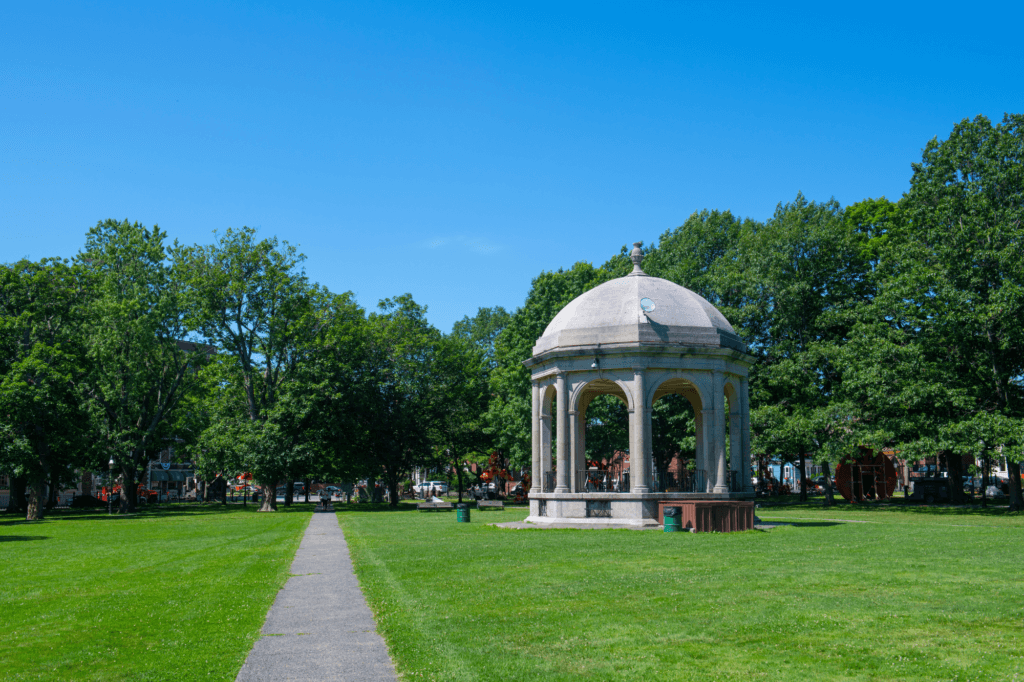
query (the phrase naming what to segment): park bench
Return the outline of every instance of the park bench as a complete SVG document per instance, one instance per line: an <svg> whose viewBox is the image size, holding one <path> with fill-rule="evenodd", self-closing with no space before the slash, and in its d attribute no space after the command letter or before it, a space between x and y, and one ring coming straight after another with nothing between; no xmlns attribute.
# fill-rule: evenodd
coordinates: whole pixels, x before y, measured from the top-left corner
<svg viewBox="0 0 1024 682"><path fill-rule="evenodd" d="M504 501L493 501L479 500L477 503L478 510L481 510L491 508L500 510L504 509Z"/></svg>
<svg viewBox="0 0 1024 682"><path fill-rule="evenodd" d="M451 502L422 502L417 504L417 509L421 511L436 510L452 510L453 506Z"/></svg>

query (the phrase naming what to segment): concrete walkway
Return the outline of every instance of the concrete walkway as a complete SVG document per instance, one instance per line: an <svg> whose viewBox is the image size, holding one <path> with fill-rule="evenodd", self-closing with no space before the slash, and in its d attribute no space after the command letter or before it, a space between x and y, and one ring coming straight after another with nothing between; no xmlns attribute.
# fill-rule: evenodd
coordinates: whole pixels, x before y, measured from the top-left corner
<svg viewBox="0 0 1024 682"><path fill-rule="evenodd" d="M396 680L394 667L354 574L344 535L333 512L315 512L312 517L291 567L292 576L278 594L262 628L262 637L257 641L237 677L237 682L376 682Z"/></svg>

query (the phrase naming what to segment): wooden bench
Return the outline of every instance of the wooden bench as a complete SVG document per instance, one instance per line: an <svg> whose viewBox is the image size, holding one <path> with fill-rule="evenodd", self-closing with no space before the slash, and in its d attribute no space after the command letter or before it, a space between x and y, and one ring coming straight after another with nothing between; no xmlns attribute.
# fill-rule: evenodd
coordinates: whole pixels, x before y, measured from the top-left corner
<svg viewBox="0 0 1024 682"><path fill-rule="evenodd" d="M453 506L451 502L422 502L417 504L417 509L421 511L438 510L452 510Z"/></svg>
<svg viewBox="0 0 1024 682"><path fill-rule="evenodd" d="M504 501L491 501L481 500L477 502L477 506L478 510L481 510L490 508L502 510L504 509Z"/></svg>

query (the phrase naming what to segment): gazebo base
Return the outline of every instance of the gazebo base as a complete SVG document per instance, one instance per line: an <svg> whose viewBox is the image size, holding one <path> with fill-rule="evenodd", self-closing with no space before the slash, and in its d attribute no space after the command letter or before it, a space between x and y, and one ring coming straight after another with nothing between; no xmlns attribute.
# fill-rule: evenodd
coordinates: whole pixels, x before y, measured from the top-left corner
<svg viewBox="0 0 1024 682"><path fill-rule="evenodd" d="M753 493L535 493L530 501L530 515L525 522L539 524L555 524L568 523L600 526L657 526L663 524L664 507L680 507L682 528L696 532L731 532L754 529L754 510Z"/></svg>

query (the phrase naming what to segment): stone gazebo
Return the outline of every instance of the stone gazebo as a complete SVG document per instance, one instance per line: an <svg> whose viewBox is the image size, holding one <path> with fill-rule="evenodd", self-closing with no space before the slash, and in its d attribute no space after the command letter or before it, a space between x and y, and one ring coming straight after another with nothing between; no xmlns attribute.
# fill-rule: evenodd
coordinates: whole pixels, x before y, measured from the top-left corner
<svg viewBox="0 0 1024 682"><path fill-rule="evenodd" d="M633 271L627 276L609 281L577 297L558 313L535 344L532 358L524 362L532 374L532 481L529 522L647 526L661 523L664 506L682 507L683 526L696 530L744 530L753 527L753 489L750 469L748 372L753 360L727 320L713 305L692 291L664 279L649 276L641 270L642 253L638 242L632 251ZM681 394L694 409L697 436L695 469L683 475L654 475L652 454L651 413L654 403L667 394ZM615 395L629 411L629 470L615 473L586 468L585 452L586 411L592 399L601 394ZM552 433L555 437L556 463L552 473Z"/></svg>

